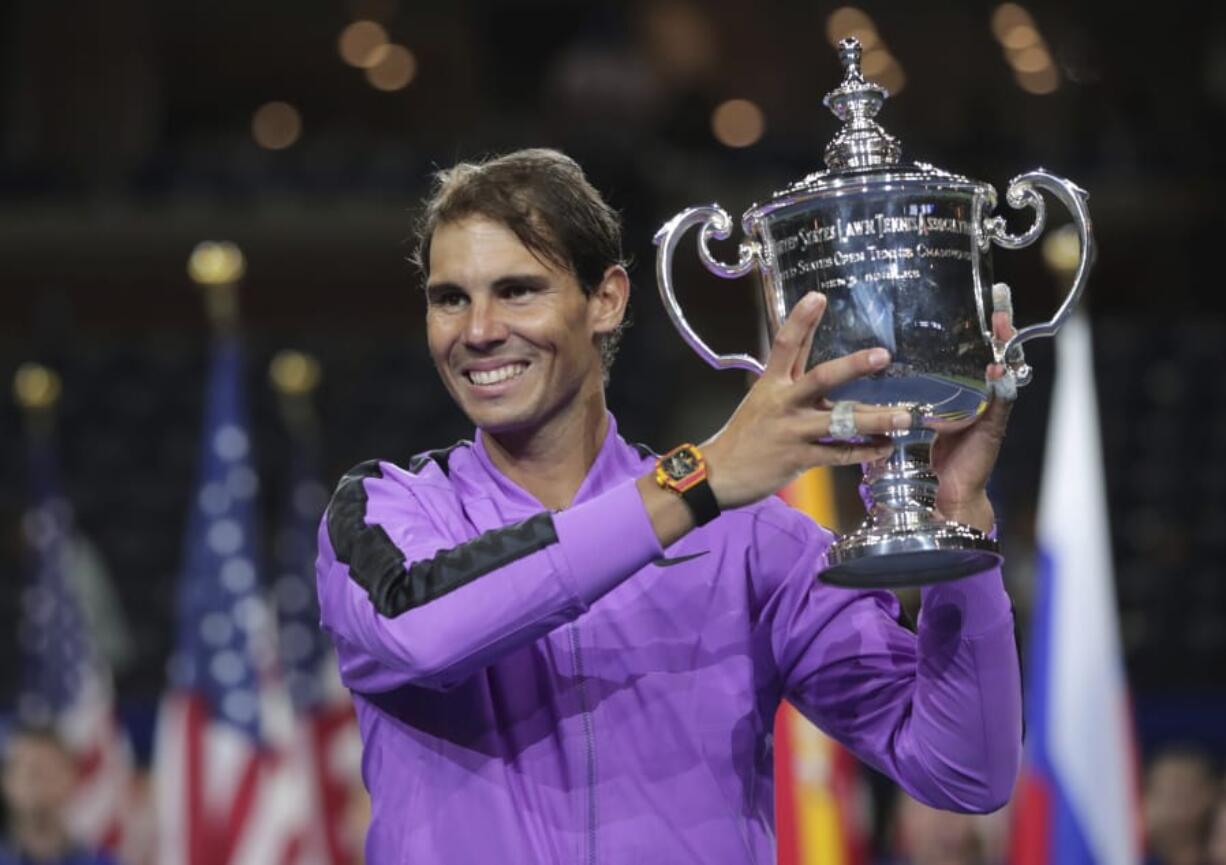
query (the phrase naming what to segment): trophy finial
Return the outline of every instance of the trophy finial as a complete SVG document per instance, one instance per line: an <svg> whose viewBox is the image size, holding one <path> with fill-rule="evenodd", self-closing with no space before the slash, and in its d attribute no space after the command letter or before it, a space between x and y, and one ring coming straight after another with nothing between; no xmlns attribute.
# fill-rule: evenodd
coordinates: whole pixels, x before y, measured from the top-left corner
<svg viewBox="0 0 1226 865"><path fill-rule="evenodd" d="M848 37L841 40L838 46L840 59L845 71L846 78L863 81L860 65L862 54L862 50L859 40L854 37Z"/></svg>
<svg viewBox="0 0 1226 865"><path fill-rule="evenodd" d="M898 140L888 135L874 119L889 94L886 89L865 79L861 69L862 47L857 37L846 37L838 43L839 56L844 69L844 79L840 86L826 95L823 102L845 125L825 150L825 161L830 168L838 170L862 168L897 164L901 157L901 147Z"/></svg>

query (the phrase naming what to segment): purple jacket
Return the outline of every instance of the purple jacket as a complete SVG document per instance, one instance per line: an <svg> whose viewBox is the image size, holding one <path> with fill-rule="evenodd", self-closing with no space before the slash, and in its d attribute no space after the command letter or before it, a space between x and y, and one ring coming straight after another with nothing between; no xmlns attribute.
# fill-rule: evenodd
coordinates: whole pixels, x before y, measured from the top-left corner
<svg viewBox="0 0 1226 865"><path fill-rule="evenodd" d="M382 462L366 462L342 478L320 529L317 578L323 625L338 648L342 678L354 694L364 745L363 774L374 804L366 850L369 863L704 863L774 863L773 719L785 697L828 733L925 802L948 809L986 811L1003 806L1012 791L1020 755L1020 684L1011 610L998 570L925 589L918 635L899 623L900 608L892 594L831 588L813 579L831 534L775 498L727 513L662 551L634 483L655 459L621 440L611 420L607 439L570 508L552 513L494 468L480 440L415 458L407 470Z"/></svg>

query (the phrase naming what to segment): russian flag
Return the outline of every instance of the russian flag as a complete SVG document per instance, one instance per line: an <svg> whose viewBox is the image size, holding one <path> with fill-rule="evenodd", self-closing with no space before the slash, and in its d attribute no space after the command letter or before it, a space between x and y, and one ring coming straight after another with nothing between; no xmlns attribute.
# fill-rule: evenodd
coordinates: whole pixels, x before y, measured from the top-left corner
<svg viewBox="0 0 1226 865"><path fill-rule="evenodd" d="M1035 603L1029 640L1026 701L1026 764L1014 804L1014 830L1011 848L1013 865L1137 865L1141 860L1136 749L1121 650L1088 321L1078 316L1069 321L1056 339L1057 366L1041 485L1037 533L1039 551Z"/></svg>

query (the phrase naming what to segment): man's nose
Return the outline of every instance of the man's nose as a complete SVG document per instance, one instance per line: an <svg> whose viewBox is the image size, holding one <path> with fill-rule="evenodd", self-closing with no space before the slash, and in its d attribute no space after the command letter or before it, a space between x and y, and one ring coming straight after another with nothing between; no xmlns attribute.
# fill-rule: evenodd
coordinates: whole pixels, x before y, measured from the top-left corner
<svg viewBox="0 0 1226 865"><path fill-rule="evenodd" d="M464 335L466 343L475 348L486 348L500 343L506 339L507 328L494 302L485 298L477 298L471 302Z"/></svg>

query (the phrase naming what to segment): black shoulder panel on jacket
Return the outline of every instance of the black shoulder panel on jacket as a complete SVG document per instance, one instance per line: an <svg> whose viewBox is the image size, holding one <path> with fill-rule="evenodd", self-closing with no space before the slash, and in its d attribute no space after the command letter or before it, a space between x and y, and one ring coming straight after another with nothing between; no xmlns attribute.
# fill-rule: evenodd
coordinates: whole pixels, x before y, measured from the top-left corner
<svg viewBox="0 0 1226 865"><path fill-rule="evenodd" d="M327 509L327 527L329 538L338 560L347 563L352 559L355 540L367 527L365 521L367 497L362 481L369 477L383 478L378 460L368 460L349 470L338 483Z"/></svg>
<svg viewBox="0 0 1226 865"><path fill-rule="evenodd" d="M551 514L543 512L525 520L500 529L488 531L472 540L439 552L433 558L414 562L407 570L403 567L404 559L397 548L398 567L392 568L387 560L372 562L377 567L367 588L376 610L385 616L393 617L437 598L465 584L557 542L557 536Z"/></svg>
<svg viewBox="0 0 1226 865"><path fill-rule="evenodd" d="M544 512L504 528L486 532L472 540L438 552L434 557L414 562L406 569L404 554L390 539L383 527L366 523L367 496L362 480L371 477L383 477L376 461L369 461L354 468L341 479L328 510L328 532L338 561L349 566L351 578L366 590L377 612L386 617L394 617L437 598L467 583L558 542L551 514Z"/></svg>
<svg viewBox="0 0 1226 865"><path fill-rule="evenodd" d="M462 440L446 448L424 452L411 458L409 462L409 471L414 474L419 473L427 465L432 462L438 465L445 476L449 476L449 460L451 455L457 448L470 446L471 442L467 440Z"/></svg>

